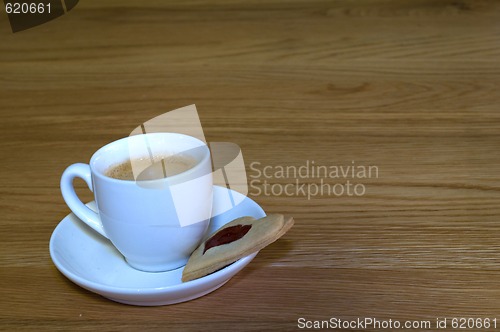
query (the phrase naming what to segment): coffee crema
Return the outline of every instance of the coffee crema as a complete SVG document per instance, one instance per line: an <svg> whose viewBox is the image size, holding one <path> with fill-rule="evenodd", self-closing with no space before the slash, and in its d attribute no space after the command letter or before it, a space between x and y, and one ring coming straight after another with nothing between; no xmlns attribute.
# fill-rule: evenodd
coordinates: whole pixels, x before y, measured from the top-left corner
<svg viewBox="0 0 500 332"><path fill-rule="evenodd" d="M172 156L154 156L152 164L150 158L130 159L120 163L111 166L105 171L105 175L111 178L122 180L128 180L132 181L137 180L155 180L180 174L194 167L197 163L194 157L182 155L176 155ZM142 171L134 177L133 167Z"/></svg>

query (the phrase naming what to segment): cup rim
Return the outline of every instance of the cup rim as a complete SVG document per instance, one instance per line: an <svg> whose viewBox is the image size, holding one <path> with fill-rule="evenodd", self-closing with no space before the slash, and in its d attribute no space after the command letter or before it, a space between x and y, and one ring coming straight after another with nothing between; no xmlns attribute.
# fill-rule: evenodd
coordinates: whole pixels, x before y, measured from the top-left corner
<svg viewBox="0 0 500 332"><path fill-rule="evenodd" d="M126 137L110 142L103 146L98 149L92 156L89 163L92 175L100 178L104 180L124 184L130 184L143 183L145 184L159 182L167 180L170 181L174 181L182 177L187 176L201 168L204 163L210 158L210 150L207 143L195 137L188 135L179 133L167 132L159 132L157 133L148 133L130 136ZM148 136L163 136L167 135L170 136L185 137L195 141L197 141L206 147L206 152L202 158L202 159L197 162L195 166L181 173L164 178L157 179L151 180L140 180L142 181L132 180L118 179L107 176L101 172L97 171L94 166L95 160L103 151L111 145L117 144L124 141L129 140L132 138L145 135Z"/></svg>

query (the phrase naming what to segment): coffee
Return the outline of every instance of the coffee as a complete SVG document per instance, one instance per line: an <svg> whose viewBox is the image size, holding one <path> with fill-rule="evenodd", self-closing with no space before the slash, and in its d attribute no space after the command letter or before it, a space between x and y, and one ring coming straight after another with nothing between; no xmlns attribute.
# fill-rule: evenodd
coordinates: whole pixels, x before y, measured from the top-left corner
<svg viewBox="0 0 500 332"><path fill-rule="evenodd" d="M160 272L176 269L186 264L191 254L201 242L208 228L212 214L213 196L213 175L209 148L202 140L182 134L161 132L130 136L110 143L95 152L88 165L80 163L69 166L64 172L61 178L61 189L64 200L75 215L84 223L104 237L109 239L131 267L145 272ZM78 199L73 184L76 177L90 183L93 192L97 210L88 207ZM161 179L154 181L148 181L151 176Z"/></svg>
<svg viewBox="0 0 500 332"><path fill-rule="evenodd" d="M121 163L111 166L105 173L106 176L116 179L123 180L153 180L176 175L184 172L192 168L196 165L196 161L193 157L182 155L176 155L172 156L154 156L152 164L150 158L146 158L127 160ZM136 171L136 176L134 178L133 165ZM139 172L136 170L142 170Z"/></svg>

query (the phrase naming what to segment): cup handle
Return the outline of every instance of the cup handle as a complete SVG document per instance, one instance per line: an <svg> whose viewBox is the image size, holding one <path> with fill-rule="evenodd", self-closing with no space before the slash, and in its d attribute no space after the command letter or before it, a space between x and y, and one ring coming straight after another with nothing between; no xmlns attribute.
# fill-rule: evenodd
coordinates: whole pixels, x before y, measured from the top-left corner
<svg viewBox="0 0 500 332"><path fill-rule="evenodd" d="M93 190L90 166L82 163L76 163L66 168L62 175L60 184L62 195L67 205L76 216L93 229L103 236L107 238L98 214L82 203L82 202L78 197L74 189L73 180L77 177L82 178L87 184L90 190L93 191Z"/></svg>

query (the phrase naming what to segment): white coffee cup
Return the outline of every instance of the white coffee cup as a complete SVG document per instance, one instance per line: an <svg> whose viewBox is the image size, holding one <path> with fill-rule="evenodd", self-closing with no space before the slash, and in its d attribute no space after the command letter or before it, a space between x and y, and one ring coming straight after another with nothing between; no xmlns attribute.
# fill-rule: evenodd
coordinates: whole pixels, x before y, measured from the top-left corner
<svg viewBox="0 0 500 332"><path fill-rule="evenodd" d="M152 133L124 138L108 144L95 152L90 161L89 165L80 163L69 166L64 172L61 179L61 189L64 200L75 215L92 228L110 240L122 254L130 266L143 271L154 272L170 270L183 266L194 249L198 246L208 227L212 208L212 172L210 152L205 143L191 136L173 133ZM153 180L142 181L120 180L106 176L106 170L129 159L140 158L147 160L153 155L171 156L178 154L188 155L195 160L195 166L177 175ZM73 186L74 177L83 178L94 195L98 213L96 213L83 204L77 196Z"/></svg>

